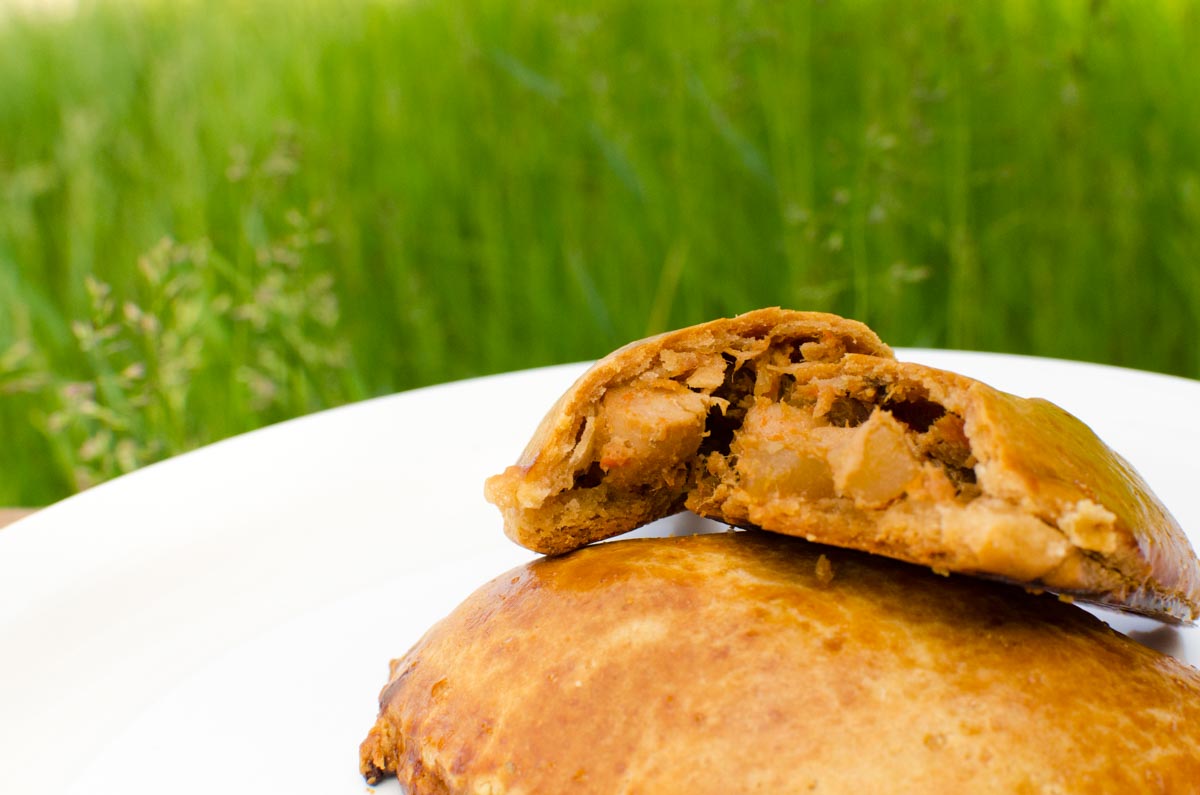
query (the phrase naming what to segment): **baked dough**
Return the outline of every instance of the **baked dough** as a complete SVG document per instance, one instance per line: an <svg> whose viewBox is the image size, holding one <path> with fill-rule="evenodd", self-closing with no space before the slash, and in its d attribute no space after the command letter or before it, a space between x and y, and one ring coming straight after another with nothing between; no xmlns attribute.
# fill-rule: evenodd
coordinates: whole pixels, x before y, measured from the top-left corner
<svg viewBox="0 0 1200 795"><path fill-rule="evenodd" d="M802 343L794 331L731 335L725 330L738 320L713 322L622 348L585 373L552 409L517 465L488 480L485 495L501 508L510 538L546 555L562 553L686 508L707 517L899 558L931 568L992 577L1170 620L1190 621L1200 613L1200 563L1178 524L1133 468L1074 416L1043 400L1018 398L963 376L892 359L890 351L856 328L855 344ZM768 310L746 316L772 323L804 314Z"/></svg>
<svg viewBox="0 0 1200 795"><path fill-rule="evenodd" d="M361 747L361 769L370 783L394 773L410 795L581 793L732 794L741 793L1130 793L1193 792L1200 781L1200 672L1118 634L1077 607L974 578L943 578L921 568L773 534L751 531L675 538L614 541L518 567L481 588L392 665L377 722Z"/></svg>
<svg viewBox="0 0 1200 795"><path fill-rule="evenodd" d="M752 374L762 362L837 361L849 352L891 359L893 354L866 325L833 315L768 308L671 332L626 345L594 364L550 409L516 464L486 482L486 497L502 509L509 537L532 550L549 554L564 552L629 530L681 509L696 455L719 441L710 425L719 425L732 400L753 386Z"/></svg>

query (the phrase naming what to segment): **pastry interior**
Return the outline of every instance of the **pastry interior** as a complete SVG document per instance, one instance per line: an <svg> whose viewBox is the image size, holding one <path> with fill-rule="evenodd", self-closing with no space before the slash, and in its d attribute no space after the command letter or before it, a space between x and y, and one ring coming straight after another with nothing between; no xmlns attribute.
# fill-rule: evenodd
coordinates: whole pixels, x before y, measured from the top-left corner
<svg viewBox="0 0 1200 795"><path fill-rule="evenodd" d="M578 512L590 510L600 526L608 514L628 520L624 507L641 504L650 496L659 501L659 516L685 507L712 518L884 554L946 570L971 572L1064 590L1132 590L1104 557L1126 553L1112 513L1087 500L1059 513L1039 511L1009 489L991 488L973 442L968 397L974 381L925 367L852 354L835 359L792 357L787 349L770 347L751 355L719 354L680 370L665 360L633 381L611 387L578 429L574 486L554 499Z"/></svg>

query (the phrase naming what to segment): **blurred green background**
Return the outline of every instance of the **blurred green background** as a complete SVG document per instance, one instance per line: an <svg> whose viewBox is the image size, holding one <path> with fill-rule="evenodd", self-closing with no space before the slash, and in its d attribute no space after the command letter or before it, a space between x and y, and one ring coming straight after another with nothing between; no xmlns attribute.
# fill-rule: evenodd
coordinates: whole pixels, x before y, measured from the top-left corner
<svg viewBox="0 0 1200 795"><path fill-rule="evenodd" d="M1200 4L1130 0L1037 2L701 0L431 0L125 2L0 17L0 504L43 504L131 468L244 430L340 403L450 379L597 356L642 335L768 304L833 311L868 321L889 343L1033 353L1200 376Z"/></svg>

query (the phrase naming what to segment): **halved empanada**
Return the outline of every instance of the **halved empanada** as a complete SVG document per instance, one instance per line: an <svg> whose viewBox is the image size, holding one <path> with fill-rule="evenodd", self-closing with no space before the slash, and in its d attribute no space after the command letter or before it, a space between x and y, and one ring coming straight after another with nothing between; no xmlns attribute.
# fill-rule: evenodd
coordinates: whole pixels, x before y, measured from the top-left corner
<svg viewBox="0 0 1200 795"><path fill-rule="evenodd" d="M686 507L710 518L882 554L935 568L1000 578L1154 616L1190 620L1200 611L1200 565L1182 530L1136 472L1082 422L1047 401L1018 398L962 376L892 359L887 348L856 324L858 344L847 344L845 335L808 339L785 321L812 316L768 309L751 315L771 324L746 335L727 331L740 320L716 321L623 348L596 364L553 407L519 463L487 482L487 497L502 509L509 537L534 550L553 555L617 534ZM834 330L838 321L820 316Z"/></svg>

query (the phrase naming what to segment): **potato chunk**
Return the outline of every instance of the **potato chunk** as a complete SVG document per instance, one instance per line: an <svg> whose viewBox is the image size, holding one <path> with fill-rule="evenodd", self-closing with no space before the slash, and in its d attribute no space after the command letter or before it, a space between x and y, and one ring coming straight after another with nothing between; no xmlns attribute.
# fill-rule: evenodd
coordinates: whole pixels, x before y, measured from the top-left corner
<svg viewBox="0 0 1200 795"><path fill-rule="evenodd" d="M826 445L820 437L818 427L810 411L760 399L750 409L731 449L737 458L736 469L742 488L759 499L767 499L781 495L798 496L809 499L834 496L834 481L826 455Z"/></svg>
<svg viewBox="0 0 1200 795"><path fill-rule="evenodd" d="M839 495L853 499L857 506L865 508L881 507L902 496L921 476L921 465L907 438L906 427L889 413L876 408L866 422L854 428L845 430L840 443L830 447L829 458L835 487Z"/></svg>

